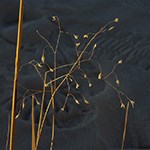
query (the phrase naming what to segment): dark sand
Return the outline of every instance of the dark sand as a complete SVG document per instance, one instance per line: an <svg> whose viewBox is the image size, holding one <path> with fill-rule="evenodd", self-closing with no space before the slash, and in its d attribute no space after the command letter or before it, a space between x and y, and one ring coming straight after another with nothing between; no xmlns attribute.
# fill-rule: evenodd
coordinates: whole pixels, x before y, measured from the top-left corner
<svg viewBox="0 0 150 150"><path fill-rule="evenodd" d="M56 35L55 32L56 27L51 20L51 16L55 15L59 16L63 30L78 34L80 36L88 32L93 32L98 31L99 27L107 23L115 18L119 18L119 22L114 30L103 35L96 39L97 47L95 54L102 66L105 74L110 71L113 66L118 60L123 59L123 65L119 66L116 71L120 81L121 90L134 100L136 104L134 109L130 108L125 145L125 150L139 150L150 149L150 59L150 0L82 0L78 1L72 0L25 0L24 9L24 17L23 38L20 63L23 64L33 59L39 60L42 53L42 49L46 43L42 41L36 33L36 30L53 42ZM89 99L90 103L88 106L84 105L79 106L73 102L68 104L68 112L61 112L60 109L63 103L60 99L64 100L64 93L59 93L56 103L57 108L56 115L56 128L54 150L117 150L121 149L121 144L125 111L120 108L120 104L116 92L105 83L96 79L98 71L91 66L87 64L86 71L90 76L93 87L88 88L87 83L80 79L81 91ZM0 150L4 150L6 141L8 119L11 109L11 103L13 79L15 52L16 36L17 32L18 8L19 4L17 0L0 0L0 90ZM14 150L31 150L31 102L29 99L20 117L16 122L15 141L15 146ZM42 89L42 83L39 77L32 67L27 66L20 72L19 81L20 84L30 89ZM72 40L64 36L58 57L58 64L68 63L73 60ZM50 117L48 117L40 142L39 150L48 150L50 141L51 133ZM18 106L25 91L19 86L18 99ZM48 63L52 63L51 54L47 54L47 59ZM37 105L36 110L36 120L38 117L39 107ZM109 81L114 84L113 77Z"/></svg>

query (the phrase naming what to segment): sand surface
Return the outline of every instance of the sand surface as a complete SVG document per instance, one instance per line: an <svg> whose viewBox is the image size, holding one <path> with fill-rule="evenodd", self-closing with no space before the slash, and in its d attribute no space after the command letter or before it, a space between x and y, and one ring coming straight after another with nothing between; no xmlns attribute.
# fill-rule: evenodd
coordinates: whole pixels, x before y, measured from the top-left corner
<svg viewBox="0 0 150 150"><path fill-rule="evenodd" d="M20 65L24 64L33 59L40 60L43 48L46 44L36 33L37 30L48 39L54 43L56 39L56 25L51 21L51 17L55 15L59 17L61 24L63 30L81 36L88 32L95 32L103 25L117 17L119 20L114 30L103 34L94 41L98 44L94 55L98 61L102 66L104 74L108 73L116 62L122 58L123 64L117 67L116 72L120 81L120 87L123 92L135 101L135 109L130 107L125 145L125 150L139 150L150 149L150 58L150 1L146 0L93 0L82 0L78 1L68 0L25 0L24 9L24 17L23 34L21 54ZM79 106L73 102L68 103L66 112L59 111L65 98L66 85L63 87L64 91L58 93L56 104L56 124L54 150L115 150L120 149L121 145L125 112L125 110L121 109L117 93L103 81L97 79L98 71L96 64L84 66L84 71L88 74L93 86L89 88L87 82L80 78L80 74L76 74L81 86L80 91L90 101L89 105L82 104ZM15 49L17 30L18 10L19 2L16 0L0 0L0 91L0 149L4 150L6 141L8 121L8 116L11 111L11 104L13 80L14 69ZM22 112L20 117L16 120L15 141L14 150L31 150L31 103L30 99L25 104L25 108ZM31 66L26 66L20 71L19 78L19 84L29 89L42 89L42 82L39 76ZM74 61L74 51L72 46L74 39L64 35L59 48L58 61L58 65L68 63ZM39 150L48 150L51 136L51 113L50 111L43 132L39 146ZM17 108L18 108L25 90L19 86ZM49 64L53 62L52 53L48 51L46 59ZM39 106L35 106L36 113L35 118L37 123L39 111ZM114 78L108 80L115 86ZM63 70L59 73L65 72L67 70Z"/></svg>

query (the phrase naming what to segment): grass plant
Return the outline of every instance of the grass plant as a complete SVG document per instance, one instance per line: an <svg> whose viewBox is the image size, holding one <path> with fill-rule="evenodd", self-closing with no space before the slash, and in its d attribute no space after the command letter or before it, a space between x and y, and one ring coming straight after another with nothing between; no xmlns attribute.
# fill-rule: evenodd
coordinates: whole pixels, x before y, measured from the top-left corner
<svg viewBox="0 0 150 150"><path fill-rule="evenodd" d="M13 150L14 133L15 123L15 119L19 118L22 112L25 107L25 102L28 100L32 100L32 146L31 144L32 150L37 150L40 140L41 136L48 113L51 108L52 111L51 122L51 137L49 145L50 150L54 149L53 148L55 136L55 102L57 101L56 97L62 85L66 84L67 90L66 97L62 106L61 111L65 111L67 103L70 96L78 106L81 100L77 99L75 95L71 90L72 86L71 85L72 81L75 85L76 91L80 94L81 98L85 104L90 105L90 103L85 96L80 93L78 89L82 86L74 77L74 72L78 72L81 74L82 78L86 80L90 89L93 86L89 76L85 72L82 68L83 64L91 62L96 64L99 72L95 77L99 80L103 80L107 84L118 94L118 98L120 102L120 107L126 110L125 120L123 130L122 144L121 149L124 150L126 132L127 128L127 124L128 116L129 104L133 107L135 102L127 96L124 92L120 90L120 81L115 71L117 67L123 63L122 59L118 60L109 73L105 75L103 74L103 70L101 65L98 61L94 59L94 53L97 48L97 44L94 40L99 36L100 36L105 32L109 32L115 28L115 24L119 21L118 18L116 18L100 28L99 30L94 33L90 33L84 34L82 38L87 41L85 45L79 42L79 35L66 32L62 30L60 21L57 16L52 16L52 21L56 23L58 28L58 33L56 42L54 47L51 42L46 39L38 30L37 33L40 38L46 42L46 45L42 52L41 57L41 61L39 62L36 60L32 60L21 66L20 65L20 69L27 65L31 65L35 70L39 76L42 80L43 86L42 90L38 90L23 88L27 90L24 95L21 103L19 112L15 115L16 108L15 104L17 99L16 95L17 93L17 84L19 65L19 52L21 41L21 33L23 13L23 0L20 0L20 8L18 30L18 39L16 53L15 78L14 76L14 88L12 104L12 109L10 139L10 150ZM64 34L68 35L75 40L74 47L76 55L75 61L68 64L57 65L57 55L59 47L61 36ZM34 113L35 109L35 103L40 106L40 111L38 123L37 132L35 130L35 117ZM48 64L45 55L45 51L47 47L52 51L53 55L53 64ZM68 72L62 75L59 75L58 70L68 68ZM44 108L46 97L47 92L50 96L50 98L47 105L45 111ZM114 84L108 80L112 75L115 80ZM41 94L41 101L37 98L36 94ZM47 71L43 70L44 66L47 66L48 70ZM50 74L54 76L48 81ZM128 102L126 103L123 101L124 97ZM88 59L84 57L85 54L88 55ZM83 45L83 48L81 49L80 45ZM44 72L44 75L40 72Z"/></svg>

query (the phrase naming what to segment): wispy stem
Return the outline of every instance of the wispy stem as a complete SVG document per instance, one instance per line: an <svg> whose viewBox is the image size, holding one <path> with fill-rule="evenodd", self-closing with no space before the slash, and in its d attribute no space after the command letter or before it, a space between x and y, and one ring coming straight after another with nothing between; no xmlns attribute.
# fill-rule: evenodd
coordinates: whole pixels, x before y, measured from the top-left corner
<svg viewBox="0 0 150 150"><path fill-rule="evenodd" d="M8 121L8 125L7 134L6 147L5 149L8 150L9 139L10 129L10 116L9 114Z"/></svg>
<svg viewBox="0 0 150 150"><path fill-rule="evenodd" d="M128 118L128 114L130 102L127 103L127 104L125 117L124 126L123 135L122 139L122 143L121 150L124 150L125 140L126 136L127 124Z"/></svg>
<svg viewBox="0 0 150 150"><path fill-rule="evenodd" d="M35 150L35 123L34 110L34 95L32 95L32 150Z"/></svg>

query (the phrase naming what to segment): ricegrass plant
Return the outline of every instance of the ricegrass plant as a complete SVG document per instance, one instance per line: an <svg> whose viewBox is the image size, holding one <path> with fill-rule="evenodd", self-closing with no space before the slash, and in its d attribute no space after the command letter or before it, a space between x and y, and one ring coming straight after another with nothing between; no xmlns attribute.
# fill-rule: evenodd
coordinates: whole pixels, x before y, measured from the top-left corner
<svg viewBox="0 0 150 150"><path fill-rule="evenodd" d="M99 80L103 80L107 84L118 94L118 98L120 102L120 107L126 110L126 112L123 130L122 142L121 149L124 150L127 126L128 115L129 105L134 106L135 102L127 96L124 92L120 90L120 81L116 73L116 68L123 63L122 59L118 60L111 70L108 74L104 75L103 70L101 65L98 61L94 59L94 53L97 48L97 43L95 43L95 39L100 36L105 32L109 32L115 28L115 24L119 21L118 18L116 18L100 28L99 30L94 33L90 33L84 34L82 38L87 42L84 46L79 40L79 35L66 32L62 30L60 21L57 16L52 16L52 21L56 23L58 28L58 33L56 42L54 47L48 39L46 39L38 30L37 33L40 38L46 42L46 45L42 52L41 57L41 61L39 62L36 60L32 60L21 66L20 65L20 69L27 65L31 65L35 70L39 76L42 80L43 87L42 90L38 90L23 88L27 90L26 91L23 96L23 99L20 105L20 108L17 114L15 115L16 108L15 107L16 100L17 86L19 60L19 52L21 41L21 31L23 11L22 10L23 1L20 1L20 10L18 32L18 40L16 52L16 64L15 69L14 88L12 104L12 111L10 133L10 150L13 150L14 133L15 123L15 119L19 118L22 112L25 107L25 102L28 100L32 100L32 107L31 111L32 121L31 120L32 128L32 144L31 146L32 150L37 150L40 140L41 136L47 116L50 109L52 110L51 122L51 129L50 150L54 149L53 148L55 136L55 103L58 99L56 97L61 87L66 83L67 89L66 97L62 106L60 109L62 112L65 111L67 103L70 96L78 106L80 105L80 101L71 90L72 86L71 83L73 82L75 85L76 92L80 94L81 98L85 104L90 105L90 103L84 95L80 93L79 89L82 85L76 80L74 76L74 72L78 72L81 74L82 78L86 80L90 89L92 87L92 83L89 76L85 72L82 68L83 64L91 62L96 64L99 71L96 77ZM76 55L75 61L68 64L61 65L57 65L57 55L59 47L61 37L63 34L68 35L75 40L74 47ZM46 48L48 48L52 51L53 55L53 64L48 64L45 55ZM40 106L40 111L38 123L37 128L37 133L35 127L35 103ZM67 67L69 71L63 74L64 75L59 75L58 71ZM115 79L115 83L111 83L108 79L113 76ZM46 97L47 92L50 96L48 103L46 105ZM41 100L38 99L36 95L41 94ZM47 71L43 70L44 66L47 66L48 70ZM85 54L88 55L88 59L84 57ZM128 102L123 102L125 98ZM44 110L44 104L47 107ZM48 80L52 75L52 77L48 82ZM43 75L41 71L45 73ZM83 48L80 46L83 45Z"/></svg>

